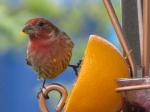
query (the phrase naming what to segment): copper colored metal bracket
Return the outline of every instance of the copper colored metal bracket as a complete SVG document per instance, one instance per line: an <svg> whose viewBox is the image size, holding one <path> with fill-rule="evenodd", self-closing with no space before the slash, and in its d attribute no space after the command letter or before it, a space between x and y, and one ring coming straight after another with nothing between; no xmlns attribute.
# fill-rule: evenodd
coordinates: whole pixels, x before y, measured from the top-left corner
<svg viewBox="0 0 150 112"><path fill-rule="evenodd" d="M132 77L137 77L135 76L136 72L136 66L133 58L130 53L130 51L127 45L127 43L124 36L122 29L120 25L117 17L115 13L115 11L110 1L111 0L103 0L105 6L107 10L112 23L116 32L118 38L122 47L124 52L125 52L126 56L129 56L127 58L130 66L131 68Z"/></svg>
<svg viewBox="0 0 150 112"><path fill-rule="evenodd" d="M140 85L130 86L120 87L115 90L118 92L130 91L137 90L146 89L150 89L150 84L143 84L145 85Z"/></svg>
<svg viewBox="0 0 150 112"><path fill-rule="evenodd" d="M149 85L150 79L150 78L120 78L116 80L119 85L123 87L120 87L116 88L116 91L119 92L131 91L135 90L150 89L150 83Z"/></svg>
<svg viewBox="0 0 150 112"><path fill-rule="evenodd" d="M56 108L56 112L61 112L65 104L68 94L67 95L67 90L62 85L58 84L50 84L48 85L44 88L41 90L44 91L40 93L39 98L39 102L40 108L42 112L49 112L47 107L46 104L46 100L44 96L48 96L48 93L52 91L58 91L60 93L61 97L61 98Z"/></svg>
<svg viewBox="0 0 150 112"><path fill-rule="evenodd" d="M143 52L142 63L144 70L143 76L147 76L149 75L149 71L150 57L150 49L149 51L150 45L150 0L143 0L143 30L144 28L143 35Z"/></svg>

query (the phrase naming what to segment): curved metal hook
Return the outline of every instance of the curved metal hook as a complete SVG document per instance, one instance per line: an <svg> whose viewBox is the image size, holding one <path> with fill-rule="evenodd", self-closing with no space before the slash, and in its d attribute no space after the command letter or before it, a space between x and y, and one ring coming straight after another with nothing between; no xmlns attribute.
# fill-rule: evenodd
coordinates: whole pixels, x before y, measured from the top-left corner
<svg viewBox="0 0 150 112"><path fill-rule="evenodd" d="M56 112L61 112L65 104L67 97L68 96L67 91L65 87L59 84L54 83L52 84L47 85L44 89L43 87L43 91L42 89L43 93L40 93L39 98L39 105L42 112L49 112L47 107L46 104L46 100L44 96L48 96L48 93L54 90L59 92L61 96L61 98L56 108Z"/></svg>

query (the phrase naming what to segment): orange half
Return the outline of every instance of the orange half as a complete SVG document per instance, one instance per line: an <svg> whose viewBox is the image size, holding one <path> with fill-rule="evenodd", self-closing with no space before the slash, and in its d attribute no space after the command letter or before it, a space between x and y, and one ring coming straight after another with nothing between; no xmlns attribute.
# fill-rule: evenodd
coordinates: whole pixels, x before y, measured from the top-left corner
<svg viewBox="0 0 150 112"><path fill-rule="evenodd" d="M85 51L84 58L78 78L75 84L74 85L73 89L69 98L66 105L65 112L117 112L121 107L122 102L121 100L121 96L120 94L115 92L115 87L116 89L117 85L115 81L116 78L123 78L128 77L129 74L128 67L124 59L114 46L110 43L101 37L95 35L91 35L88 42L87 47Z"/></svg>

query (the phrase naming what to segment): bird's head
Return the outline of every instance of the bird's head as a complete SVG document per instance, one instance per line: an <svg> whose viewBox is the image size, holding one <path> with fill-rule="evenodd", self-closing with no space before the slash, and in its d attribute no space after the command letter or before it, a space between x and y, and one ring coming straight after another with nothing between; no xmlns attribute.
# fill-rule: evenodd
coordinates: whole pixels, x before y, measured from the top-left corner
<svg viewBox="0 0 150 112"><path fill-rule="evenodd" d="M31 37L33 37L40 36L38 37L42 36L47 35L53 31L56 32L58 31L58 28L51 23L48 19L42 18L34 18L29 20L28 20L25 25L23 29L22 28L22 32L26 33L27 34Z"/></svg>

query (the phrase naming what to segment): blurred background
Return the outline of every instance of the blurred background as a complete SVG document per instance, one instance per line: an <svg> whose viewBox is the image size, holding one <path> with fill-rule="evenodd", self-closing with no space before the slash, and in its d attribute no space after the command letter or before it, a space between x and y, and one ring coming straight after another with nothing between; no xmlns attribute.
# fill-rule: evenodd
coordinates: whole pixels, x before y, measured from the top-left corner
<svg viewBox="0 0 150 112"><path fill-rule="evenodd" d="M75 64L83 57L85 48L90 34L96 34L104 37L112 43L120 50L118 39L117 41L116 35L113 29L104 6L101 0L41 0L0 0L0 112L41 112L38 105L38 101L36 97L37 93L40 89L42 81L38 80L35 72L26 64L25 59L25 55L28 38L20 37L19 33L23 27L25 22L29 19L35 17L42 17L47 18L62 30L66 32L73 40L75 44L74 50L73 51L73 55L72 59L70 63ZM48 84L54 82L59 83L65 86L68 90L70 92L74 82L76 79L73 69L69 68L58 77L52 80L47 81ZM49 109L52 112L54 112L54 109L59 99L59 94L53 92L50 96L51 101L48 101ZM121 15L120 2L119 0L112 0L113 4L115 7L117 14L120 20Z"/></svg>

